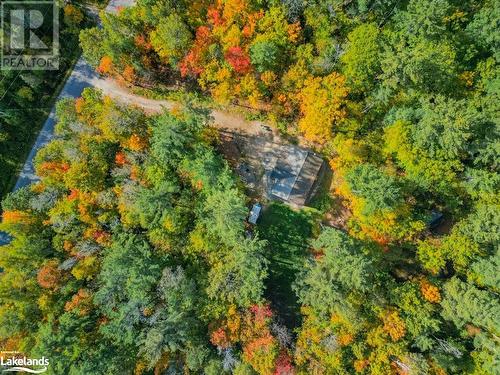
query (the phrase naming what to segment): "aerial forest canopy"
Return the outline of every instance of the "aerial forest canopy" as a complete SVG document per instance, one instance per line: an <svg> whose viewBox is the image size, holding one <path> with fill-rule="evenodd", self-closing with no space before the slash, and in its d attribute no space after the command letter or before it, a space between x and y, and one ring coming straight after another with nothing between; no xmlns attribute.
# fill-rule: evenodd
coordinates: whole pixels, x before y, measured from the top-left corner
<svg viewBox="0 0 500 375"><path fill-rule="evenodd" d="M170 1L139 0L136 6L124 9L117 15L103 15L103 27L85 30L79 34L84 56L99 72L136 85L179 87L208 94L220 105L236 104L253 108L288 136L299 136L326 156L335 172L336 193L345 199L352 213L351 231L358 236L386 244L402 241L415 241L423 231L429 210L447 211L459 218L471 211L477 202L494 203L499 180L498 171L499 36L498 27L500 8L498 0L474 1L423 0L407 1L268 0Z"/></svg>
<svg viewBox="0 0 500 375"><path fill-rule="evenodd" d="M40 182L6 196L0 229L10 233L14 241L0 249L0 342L4 348L41 356L50 352L54 374L139 374L334 375L339 374L394 375L500 374L500 235L499 114L500 0L195 0L140 0L115 14L102 14L102 27L83 30L79 36L85 59L100 73L132 86L188 91L207 96L220 108L249 108L269 124L322 154L333 171L332 185L307 236L299 241L309 249L290 288L301 319L294 327L280 317L269 292L269 280L278 280L269 261L273 247L282 250L296 245L280 232L280 244L259 225L250 233L246 221L250 199L217 149L218 137L207 109L199 107L189 94L172 111L150 116L136 108L120 105L98 91L88 88L80 99L63 99L58 106L57 138L39 152L35 163ZM344 219L336 228L323 224L339 211Z"/></svg>
<svg viewBox="0 0 500 375"><path fill-rule="evenodd" d="M220 374L221 361L213 361L218 350L209 342L209 332L218 332L232 311L235 320L229 341L241 346L255 367L268 366L259 356L272 356L279 352L280 344L269 334L270 315L262 294L266 268L261 253L264 242L244 235L245 203L226 164L212 149L207 114L190 107L148 118L138 109L120 107L97 91L88 89L80 99L61 101L58 106L57 138L38 153L35 167L42 180L34 186L16 191L5 199L2 229L12 234L15 239L2 250L0 263L3 269L1 288L2 302L0 333L7 345L31 353L50 355L55 373L99 374L123 373L135 367L138 372L152 368L188 368L196 372L204 368L212 374ZM220 351L231 358L232 352L221 342Z"/></svg>

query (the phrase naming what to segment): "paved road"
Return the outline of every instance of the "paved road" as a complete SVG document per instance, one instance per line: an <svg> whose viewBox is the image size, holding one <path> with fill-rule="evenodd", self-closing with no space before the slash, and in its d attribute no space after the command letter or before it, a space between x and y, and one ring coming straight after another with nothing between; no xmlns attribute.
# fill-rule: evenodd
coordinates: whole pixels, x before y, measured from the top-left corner
<svg viewBox="0 0 500 375"><path fill-rule="evenodd" d="M38 180L34 172L33 162L37 152L51 140L54 136L55 116L55 105L51 111L48 118L38 136L21 171L15 186L13 190L16 190ZM98 75L85 61L81 56L76 64L72 73L67 80L62 90L57 99L58 100L65 97L71 97L75 98L80 96L84 88L99 85L99 81L103 80ZM120 7L125 7L133 4L134 0L111 0L106 9L107 12L115 12Z"/></svg>
<svg viewBox="0 0 500 375"><path fill-rule="evenodd" d="M80 96L84 88L91 87L101 89L103 93L124 104L138 106L151 114L173 106L173 102L149 99L133 94L126 88L120 85L111 78L103 78L82 58L80 57L57 99L68 97L76 98ZM56 123L54 106L51 111L48 118L38 136L20 173L14 189L17 190L39 180L35 174L33 162L38 151L54 138L54 128ZM246 121L243 116L222 111L214 110L212 114L215 124L218 128L233 132L256 136L270 136L263 123L256 121ZM106 9L107 12L116 12L118 8L132 6L135 0L111 0ZM5 234L0 231L0 246L9 241Z"/></svg>
<svg viewBox="0 0 500 375"><path fill-rule="evenodd" d="M80 96L84 88L92 86L106 87L106 83L101 83L102 79L95 72L85 61L83 58L80 58L76 64L72 73L67 80L57 99L58 100L65 97L71 97L75 98ZM38 180L34 172L33 161L38 151L52 139L54 135L55 117L55 105L51 111L31 150L15 185L14 190L16 190ZM107 12L116 12L118 8L130 6L134 3L134 0L111 0L106 9ZM9 238L6 233L0 232L0 246L9 242Z"/></svg>

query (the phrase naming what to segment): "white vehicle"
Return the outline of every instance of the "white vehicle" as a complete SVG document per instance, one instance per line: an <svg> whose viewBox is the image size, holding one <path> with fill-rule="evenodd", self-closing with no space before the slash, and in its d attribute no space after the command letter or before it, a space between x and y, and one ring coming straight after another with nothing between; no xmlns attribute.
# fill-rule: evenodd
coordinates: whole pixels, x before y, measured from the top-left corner
<svg viewBox="0 0 500 375"><path fill-rule="evenodd" d="M255 225L256 224L259 217L262 209L262 205L259 203L255 203L252 207L249 217L248 222Z"/></svg>

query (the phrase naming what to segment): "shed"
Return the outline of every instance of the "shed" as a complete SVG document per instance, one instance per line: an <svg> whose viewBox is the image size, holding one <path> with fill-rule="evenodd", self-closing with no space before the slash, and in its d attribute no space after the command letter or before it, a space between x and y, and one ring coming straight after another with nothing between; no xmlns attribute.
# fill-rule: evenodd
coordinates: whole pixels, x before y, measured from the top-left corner
<svg viewBox="0 0 500 375"><path fill-rule="evenodd" d="M429 218L427 221L427 225L429 229L433 229L440 225L443 221L444 220L444 216L442 212L436 210L432 210L430 214Z"/></svg>
<svg viewBox="0 0 500 375"><path fill-rule="evenodd" d="M0 231L0 246L2 246L6 245L10 243L12 239L6 232Z"/></svg>

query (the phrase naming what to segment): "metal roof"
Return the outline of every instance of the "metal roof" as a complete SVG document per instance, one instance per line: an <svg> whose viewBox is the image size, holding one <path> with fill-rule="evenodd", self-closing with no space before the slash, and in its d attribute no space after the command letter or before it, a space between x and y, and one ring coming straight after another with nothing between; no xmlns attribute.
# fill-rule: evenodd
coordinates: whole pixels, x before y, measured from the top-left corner
<svg viewBox="0 0 500 375"><path fill-rule="evenodd" d="M278 161L271 175L272 185L271 194L279 199L303 206L308 199L315 181L323 164L323 159L313 153L299 150L299 151L283 160Z"/></svg>

